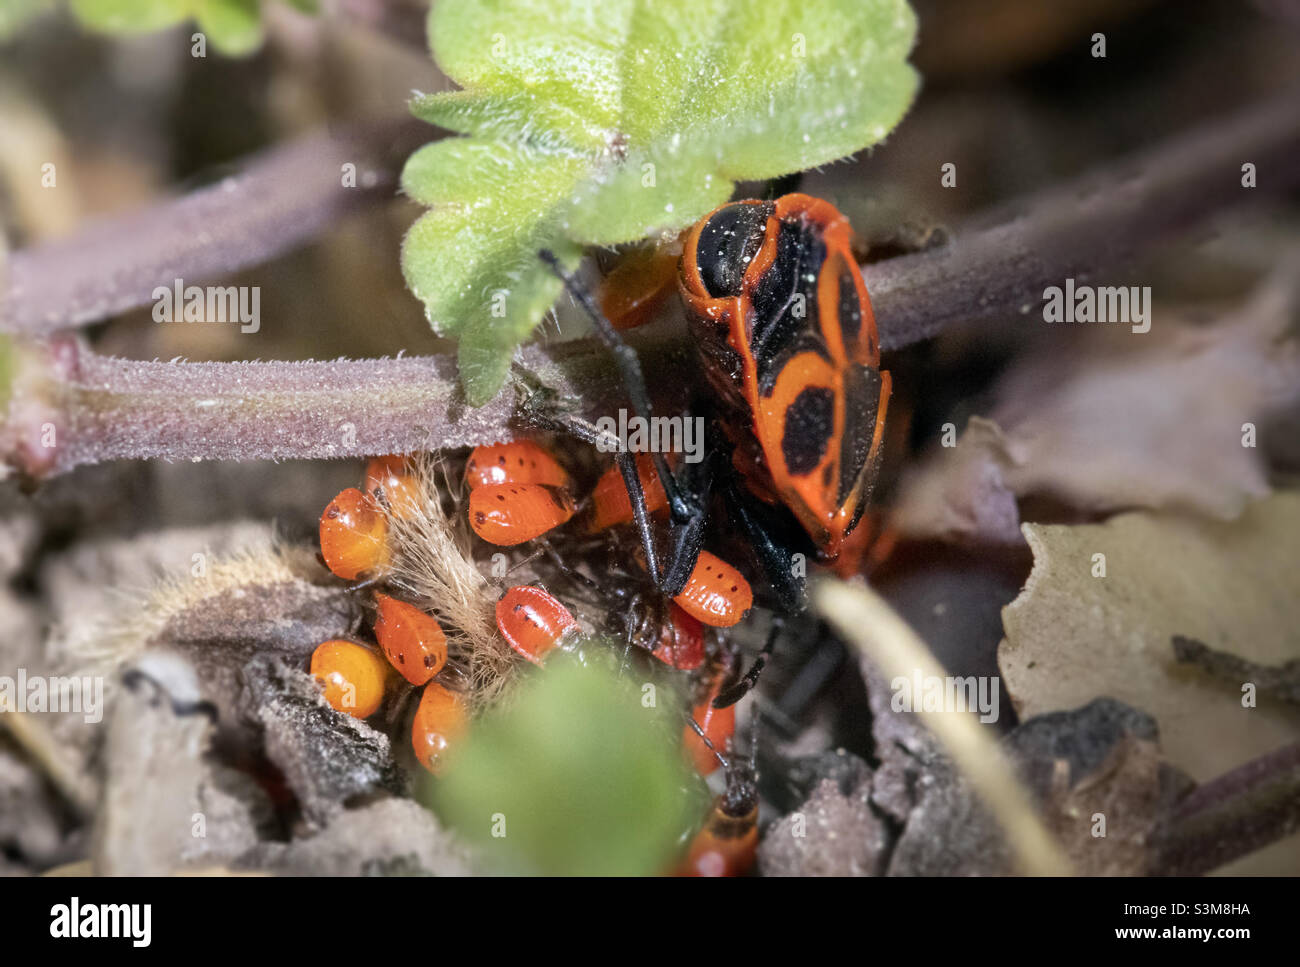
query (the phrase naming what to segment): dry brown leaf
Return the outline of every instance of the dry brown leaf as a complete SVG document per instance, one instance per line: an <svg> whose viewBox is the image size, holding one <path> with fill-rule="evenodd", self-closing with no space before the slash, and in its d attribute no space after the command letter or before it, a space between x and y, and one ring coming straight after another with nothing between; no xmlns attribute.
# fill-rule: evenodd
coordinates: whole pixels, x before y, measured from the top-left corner
<svg viewBox="0 0 1300 967"><path fill-rule="evenodd" d="M892 524L904 535L917 538L934 537L944 539L974 538L988 543L1015 544L1021 542L1019 510L1008 475L1016 466L1003 431L995 422L973 415L955 447L940 450L906 476L899 490L901 497L892 514Z"/></svg>
<svg viewBox="0 0 1300 967"><path fill-rule="evenodd" d="M1015 498L1031 494L1050 496L1087 512L1106 512L1140 507L1181 509L1221 519L1237 517L1248 501L1270 492L1259 439L1254 447L1243 446L1243 424L1252 423L1262 432L1264 418L1300 400L1300 347L1287 334L1296 306L1295 279L1277 278L1263 284L1247 303L1210 326L1181 325L1158 309L1151 333L1094 330L1052 341L1052 351L1029 355L1001 381L990 420L973 416L955 448L940 449L903 481L893 523L904 534L915 537L965 537L1001 543L1018 542Z"/></svg>
<svg viewBox="0 0 1300 967"><path fill-rule="evenodd" d="M1256 666L1280 667L1300 655L1300 493L1284 492L1252 505L1232 523L1139 512L1125 514L1099 525L1067 526L1024 525L1023 530L1036 559L1023 593L1002 612L1006 636L998 650L1004 683L1021 718L1072 708L1099 696L1110 696L1140 708L1157 719L1165 759L1201 783L1300 738L1300 707L1260 689L1254 707L1244 707L1242 685L1177 659L1174 637L1193 639ZM1300 835L1237 861L1230 869L1237 874L1261 873L1300 865ZM1104 555L1106 577L1093 577L1098 554Z"/></svg>
<svg viewBox="0 0 1300 967"><path fill-rule="evenodd" d="M999 649L999 665L1016 710L1022 718L1079 706L1099 696L1110 696L1147 711L1157 719L1167 760L1202 782L1300 737L1300 708L1261 691L1255 708L1244 708L1241 686L1177 660L1172 642L1175 636L1194 639L1258 665L1280 666L1300 655L1300 493L1282 493L1254 504L1236 522L1205 521L1140 512L1121 515L1101 525L1022 527L1036 560L1023 593L1002 612L1006 636ZM1094 555L1104 555L1105 577L1093 577L1100 560Z"/></svg>

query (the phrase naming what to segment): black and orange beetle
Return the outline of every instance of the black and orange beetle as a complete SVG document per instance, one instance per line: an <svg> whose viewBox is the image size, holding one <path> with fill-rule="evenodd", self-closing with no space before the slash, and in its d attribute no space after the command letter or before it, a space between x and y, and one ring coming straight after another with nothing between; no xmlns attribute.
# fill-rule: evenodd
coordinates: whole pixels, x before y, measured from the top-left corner
<svg viewBox="0 0 1300 967"><path fill-rule="evenodd" d="M880 369L879 342L868 293L851 248L849 220L829 202L796 192L770 201L748 200L727 203L705 216L686 236L677 282L691 320L691 329L712 394L714 453L729 454L726 507L745 529L780 610L799 611L804 605L803 570L793 565L798 533L824 563L834 561L864 515L878 461L891 386L889 374ZM670 597L680 594L700 555L706 497L672 474L661 454L650 454L666 494L673 534L666 563L661 569L633 455L620 452L618 465L632 504L649 571L658 587ZM590 296L561 270L553 255L542 252L614 354L636 415L649 420L652 408L638 359ZM596 443L590 427L568 425L564 428ZM704 490L713 485L711 472L704 475ZM728 689L728 703L741 696ZM743 676L751 686L756 674Z"/></svg>

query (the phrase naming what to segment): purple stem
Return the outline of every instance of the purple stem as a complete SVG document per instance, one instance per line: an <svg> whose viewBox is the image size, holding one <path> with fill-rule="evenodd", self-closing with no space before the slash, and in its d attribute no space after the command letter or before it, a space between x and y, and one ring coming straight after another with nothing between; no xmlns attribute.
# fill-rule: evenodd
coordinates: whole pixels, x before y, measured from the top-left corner
<svg viewBox="0 0 1300 967"><path fill-rule="evenodd" d="M64 348L41 382L40 404L14 414L0 437L0 454L30 474L44 475L110 459L286 459L375 454L510 439L510 394L479 411L468 410L460 401L451 360L446 357L287 363L131 362ZM1080 280L1130 258L1232 204L1257 200L1300 184L1300 95L1267 102L1231 120L1206 125L1143 154L1016 204L961 231L950 245L866 267L883 347L894 349L934 335L950 325L1004 317L1041 300L1043 288L1072 276ZM364 195L338 186L338 164L355 157L360 171L369 145L422 140L429 129L412 121L336 139L317 137L283 149L256 163L228 189L220 185L111 223L69 241L13 256L7 320L22 333L48 332L146 303L160 278L201 279L270 257L309 237ZM609 365L598 345L585 340L562 348L527 347L519 359L526 368L551 373L550 385L594 412L607 412L623 398L606 381ZM391 162L370 195L387 195L402 153L393 151ZM34 445L38 428L52 423L60 429L56 447ZM1241 164L1256 164L1259 188L1241 187ZM685 351L680 333L655 336L677 352ZM137 239L142 232L149 245L123 251L122 238ZM350 447L339 436L342 422L356 427Z"/></svg>
<svg viewBox="0 0 1300 967"><path fill-rule="evenodd" d="M228 460L342 458L470 446L512 439L515 393L505 391L483 408L469 408L460 393L454 358L447 356L292 362L147 362L100 356L66 336L50 344L25 350L40 355L24 369L33 375L7 425L0 425L0 449L19 470L33 477L47 477L84 465L117 459ZM589 340L521 348L518 363L581 414L616 413L622 393L602 347ZM657 367L678 369L689 364L681 335L666 329L637 339L638 350ZM52 438L41 430L53 426Z"/></svg>
<svg viewBox="0 0 1300 967"><path fill-rule="evenodd" d="M1156 838L1156 859L1152 870L1160 875L1187 876L1201 875L1300 830L1300 744L1291 744L1254 760L1198 787L1180 801Z"/></svg>
<svg viewBox="0 0 1300 967"><path fill-rule="evenodd" d="M250 160L243 171L181 197L162 201L135 213L102 219L73 237L13 253L8 264L8 287L0 304L0 330L25 335L42 335L98 321L151 302L153 289L179 278L190 284L204 284L242 268L264 262L308 242L343 215L367 203L393 197L402 160L414 147L437 136L435 130L414 119L392 119L306 137ZM344 187L343 164L355 164L355 187Z"/></svg>
<svg viewBox="0 0 1300 967"><path fill-rule="evenodd" d="M863 267L884 349L897 348L935 335L952 324L986 321L1042 304L1043 289L1073 276L1080 284L1103 269L1123 263L1224 208L1275 196L1300 185L1300 91L1293 91L1232 118L1203 125L1147 151L989 213L967 226L950 245ZM1255 164L1258 188L1242 187L1242 164Z"/></svg>

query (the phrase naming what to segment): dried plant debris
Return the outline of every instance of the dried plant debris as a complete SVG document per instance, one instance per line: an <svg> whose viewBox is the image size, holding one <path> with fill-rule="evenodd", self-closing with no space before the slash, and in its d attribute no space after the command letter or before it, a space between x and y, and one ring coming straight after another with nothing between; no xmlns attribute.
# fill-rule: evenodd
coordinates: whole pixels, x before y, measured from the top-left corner
<svg viewBox="0 0 1300 967"><path fill-rule="evenodd" d="M0 855L12 865L0 867L0 873L34 873L75 859L84 853L84 839L73 816L48 782L45 775L31 762L25 751L0 733Z"/></svg>
<svg viewBox="0 0 1300 967"><path fill-rule="evenodd" d="M123 691L112 712L104 755L104 784L95 823L92 852L95 873L103 875L162 875L193 867L207 867L228 862L254 846L269 824L271 809L264 793L248 777L211 763L207 754L214 733L209 715L178 713L166 688L150 681L141 680Z"/></svg>
<svg viewBox="0 0 1300 967"><path fill-rule="evenodd" d="M1066 850L1076 873L1083 875L1143 875L1155 860L1151 843L1159 823L1195 784L1184 774L1162 760L1156 722L1144 712L1105 697L1074 711L1051 713L1028 720L1008 736L1004 744L1020 764L1020 773L1040 803L1049 828Z"/></svg>
<svg viewBox="0 0 1300 967"><path fill-rule="evenodd" d="M1015 493L1009 480L1015 459L1004 434L996 424L982 417L972 416L955 447L939 450L907 474L899 489L900 498L890 518L902 534L915 538L971 539L998 544L1019 543L1019 512Z"/></svg>
<svg viewBox="0 0 1300 967"><path fill-rule="evenodd" d="M972 417L956 446L941 447L907 476L892 521L907 536L1019 543L1017 497L1044 495L1086 512L1104 512L1142 507L1179 509L1226 520L1239 515L1249 501L1270 492L1260 436L1276 415L1294 408L1300 397L1300 348L1289 332L1296 305L1294 272L1264 282L1246 303L1206 326L1170 314L1145 334L1096 329L1068 334L1075 348L1064 347L1059 339L1016 364L999 384L990 418Z"/></svg>
<svg viewBox="0 0 1300 967"><path fill-rule="evenodd" d="M873 770L863 761L841 752L793 762L789 774L812 782L812 792L799 806L767 828L758 854L763 875L1004 875L1016 872L1015 860L1001 829L968 782L933 740L920 739L879 751L884 761ZM1099 699L1081 708L1030 719L1008 734L1001 743L1052 835L1060 843L1076 873L1091 875L1141 875L1152 869L1156 830L1194 783L1162 759L1155 721L1143 712L1110 699Z"/></svg>
<svg viewBox="0 0 1300 967"><path fill-rule="evenodd" d="M262 725L265 753L283 775L309 823L321 826L353 799L378 791L404 792L402 773L395 763L389 737L359 720L330 708L314 679L308 673L289 667L273 656L259 655L243 667L244 690L240 704L245 717Z"/></svg>
<svg viewBox="0 0 1300 967"><path fill-rule="evenodd" d="M37 757L74 802L83 801L82 785L93 785L99 775L92 765L105 731L103 724L118 690L119 672L126 662L143 652L159 618L145 590L167 572L189 573L198 563L216 559L217 554L259 544L270 548L270 530L264 525L242 523L210 528L153 533L129 539L108 539L83 543L44 558L36 572L36 584L43 594L38 606L46 618L44 634L38 634L29 621L37 612L19 601L14 622L6 626L15 634L0 637L0 656L7 674L48 683L69 678L78 686L68 707L25 717L26 722L5 722L11 732L21 727L29 753ZM58 778L75 775L75 785ZM0 608L10 599L0 596Z"/></svg>
<svg viewBox="0 0 1300 967"><path fill-rule="evenodd" d="M1236 686L1244 682L1253 683L1260 692L1287 702L1300 704L1300 659L1294 659L1276 667L1252 663L1228 652L1211 649L1202 642L1176 634L1170 641L1177 661L1195 665L1224 681Z"/></svg>
<svg viewBox="0 0 1300 967"><path fill-rule="evenodd" d="M51 659L76 668L114 667L145 648L170 615L218 590L258 580L248 571L256 569L255 560L268 558L268 566L278 568L286 580L293 575L287 560L276 562L272 529L266 524L245 521L200 528L177 528L145 533L129 538L110 538L80 543L65 553L51 557L40 570L39 578L54 621L45 647Z"/></svg>
<svg viewBox="0 0 1300 967"><path fill-rule="evenodd" d="M1001 742L1035 800L1043 820L1068 857L1076 875L1142 875L1153 860L1150 845L1160 821L1193 784L1161 759L1154 722L1141 712L1111 700L1099 700L1081 708L1028 720ZM921 763L912 787L916 801L890 858L889 875L999 875L1014 872L1011 855L1003 841L1000 830L969 785L944 756L936 755Z"/></svg>
<svg viewBox="0 0 1300 967"><path fill-rule="evenodd" d="M1236 522L1201 521L1142 512L1122 515L1100 525L1023 527L1036 559L1023 594L1003 611L1006 637L999 650L999 663L1014 705L1023 718L1075 706L1100 696L1110 696L1144 709L1158 721L1167 758L1202 782L1300 736L1300 710L1245 681L1229 682L1177 660L1170 642L1177 634L1256 665L1281 666L1300 657L1300 554L1300 494L1282 493L1253 505Z"/></svg>
<svg viewBox="0 0 1300 967"><path fill-rule="evenodd" d="M427 810L410 799L386 799L336 814L323 829L311 836L298 838L287 844L264 843L242 857L236 866L284 875L354 875L459 876L473 873L472 853Z"/></svg>
<svg viewBox="0 0 1300 967"><path fill-rule="evenodd" d="M46 567L59 624L52 630L49 651L60 656L60 671L103 678L106 705L112 707L123 674L165 680L175 669L193 667L195 695L177 695L178 701L210 703L215 710L222 739L250 750L259 738L239 712L243 666L256 655L270 653L304 665L319 642L346 634L355 622L355 605L340 587L315 583L326 575L307 549L281 545L266 524L237 524L226 528L168 530L129 541L103 541ZM75 592L81 581L112 581L114 575L129 588L139 587L151 576L155 583L148 591L123 591L91 597L79 614L74 608ZM89 754L95 731L74 723L64 729L80 728L73 744Z"/></svg>
<svg viewBox="0 0 1300 967"><path fill-rule="evenodd" d="M1226 874L1293 875L1295 871L1295 850L1269 845L1300 831L1300 742L1277 749L1192 790L1181 800L1156 833L1154 848L1158 858L1157 871L1165 875L1195 875L1217 870Z"/></svg>
<svg viewBox="0 0 1300 967"><path fill-rule="evenodd" d="M216 564L212 581L202 584L186 581L162 586L151 599L149 611L157 628L144 640L149 646L170 648L186 656L197 669L203 699L215 704L223 733L228 737L243 730L238 709L243 686L243 666L257 655L277 655L304 668L314 648L323 641L345 635L355 622L354 604L341 589L317 585L299 576L289 562L295 554L279 550Z"/></svg>
<svg viewBox="0 0 1300 967"><path fill-rule="evenodd" d="M841 750L794 763L790 771L796 780L813 780L811 793L800 806L767 828L758 851L759 869L764 876L863 876L881 874L890 842L886 823L871 806L872 774L865 762Z"/></svg>
<svg viewBox="0 0 1300 967"><path fill-rule="evenodd" d="M1175 636L1196 641L1257 668L1280 669L1300 656L1300 547L1294 538L1300 527L1300 495L1286 492L1253 504L1236 522L1207 521L1141 512L1122 515L1098 526L1023 526L1036 560L1022 595L1003 612L1007 636L999 650L999 663L1008 692L1021 718L1073 707L1105 695L1141 708L1158 721L1165 758L1201 783L1294 741L1300 733L1300 709L1250 680L1224 679L1222 661L1214 673L1178 660L1171 642ZM1264 852L1235 867L1238 873L1267 868L1274 860ZM1270 847L1300 864L1300 837Z"/></svg>

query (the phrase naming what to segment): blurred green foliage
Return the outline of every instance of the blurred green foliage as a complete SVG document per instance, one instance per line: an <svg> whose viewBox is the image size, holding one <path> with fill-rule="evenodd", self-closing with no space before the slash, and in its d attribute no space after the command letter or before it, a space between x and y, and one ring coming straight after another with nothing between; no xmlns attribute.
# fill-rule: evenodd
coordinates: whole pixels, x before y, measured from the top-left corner
<svg viewBox="0 0 1300 967"><path fill-rule="evenodd" d="M208 38L214 49L229 56L242 56L254 51L262 44L263 32L260 16L260 0L70 0L71 9L86 27L108 33L121 34L143 33L168 28L193 19L199 30ZM298 9L310 12L316 9L316 0L288 0Z"/></svg>
<svg viewBox="0 0 1300 967"><path fill-rule="evenodd" d="M434 804L440 816L477 848L488 864L506 873L584 875L641 875L668 872L675 858L680 838L702 814L703 784L687 765L681 751L682 716L667 688L659 688L654 707L647 707L643 683L628 676L620 678L601 663L584 664L566 654L557 654L522 687L517 700L478 719L435 788Z"/></svg>

